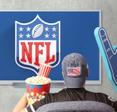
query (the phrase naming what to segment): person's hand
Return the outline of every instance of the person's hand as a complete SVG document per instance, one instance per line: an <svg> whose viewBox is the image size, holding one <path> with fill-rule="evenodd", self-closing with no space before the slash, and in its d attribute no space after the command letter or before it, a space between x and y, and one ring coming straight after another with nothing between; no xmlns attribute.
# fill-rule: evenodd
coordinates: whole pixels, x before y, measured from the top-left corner
<svg viewBox="0 0 117 112"><path fill-rule="evenodd" d="M32 104L36 102L37 101L39 101L45 97L44 95L40 95L39 93L34 94L33 92L29 92L31 93L27 93L27 96L28 104Z"/></svg>

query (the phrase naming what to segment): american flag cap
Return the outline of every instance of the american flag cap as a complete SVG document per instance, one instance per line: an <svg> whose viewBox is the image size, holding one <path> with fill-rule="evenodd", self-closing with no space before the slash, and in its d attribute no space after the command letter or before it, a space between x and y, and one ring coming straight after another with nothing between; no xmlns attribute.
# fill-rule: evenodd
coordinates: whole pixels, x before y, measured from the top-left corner
<svg viewBox="0 0 117 112"><path fill-rule="evenodd" d="M67 75L73 77L80 76L81 74L81 67L79 66L75 67L67 67Z"/></svg>
<svg viewBox="0 0 117 112"><path fill-rule="evenodd" d="M41 63L40 68L38 75L41 76L48 77L52 67L50 65L46 64L42 64Z"/></svg>
<svg viewBox="0 0 117 112"><path fill-rule="evenodd" d="M88 73L88 65L84 57L79 53L71 53L67 55L66 55L63 60L62 63L62 67L63 77L65 82L65 86L68 88L80 88L84 86Z"/></svg>

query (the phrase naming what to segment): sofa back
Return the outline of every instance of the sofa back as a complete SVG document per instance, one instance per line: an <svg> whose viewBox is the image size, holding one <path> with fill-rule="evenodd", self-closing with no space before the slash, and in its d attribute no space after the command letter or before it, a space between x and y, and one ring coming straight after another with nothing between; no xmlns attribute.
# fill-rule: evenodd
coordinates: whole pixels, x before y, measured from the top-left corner
<svg viewBox="0 0 117 112"><path fill-rule="evenodd" d="M100 102L90 101L68 101L66 102L60 102L50 103L40 107L36 112L115 112L113 108L110 106L106 104Z"/></svg>

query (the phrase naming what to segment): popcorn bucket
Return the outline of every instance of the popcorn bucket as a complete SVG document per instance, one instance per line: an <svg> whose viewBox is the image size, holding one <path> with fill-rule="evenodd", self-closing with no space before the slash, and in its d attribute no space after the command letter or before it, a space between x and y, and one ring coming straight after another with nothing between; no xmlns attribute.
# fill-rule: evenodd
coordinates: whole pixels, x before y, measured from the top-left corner
<svg viewBox="0 0 117 112"><path fill-rule="evenodd" d="M25 82L26 82L26 88L27 94L28 104L32 104L36 101L38 101L42 99L43 97L44 99L44 97L48 92L49 94L50 88L50 81L46 84L47 83L39 84L34 84L28 83L27 79Z"/></svg>
<svg viewBox="0 0 117 112"><path fill-rule="evenodd" d="M49 78L48 77L49 74L51 69L50 66L43 64L45 65L41 65L40 70L38 74L38 76L36 76L30 77L25 80L26 85L26 89L27 93L28 104L32 104L36 101L38 101L44 98L47 93L49 93L50 89L50 87L51 79Z"/></svg>

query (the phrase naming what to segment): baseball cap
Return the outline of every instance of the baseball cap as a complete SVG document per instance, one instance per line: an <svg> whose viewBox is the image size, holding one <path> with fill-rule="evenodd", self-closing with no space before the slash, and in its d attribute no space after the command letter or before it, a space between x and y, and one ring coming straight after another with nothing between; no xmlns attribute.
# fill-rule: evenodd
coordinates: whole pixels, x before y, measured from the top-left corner
<svg viewBox="0 0 117 112"><path fill-rule="evenodd" d="M70 53L72 54L67 54L69 55L65 56L62 62L62 68L63 76L65 84L66 87L69 88L79 88L84 87L82 86L86 83L85 82L88 75L88 66L86 61L84 57L79 53Z"/></svg>

